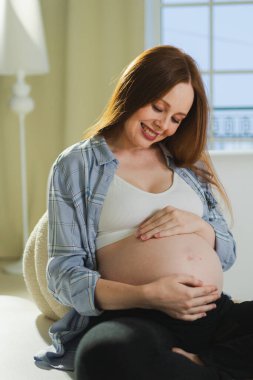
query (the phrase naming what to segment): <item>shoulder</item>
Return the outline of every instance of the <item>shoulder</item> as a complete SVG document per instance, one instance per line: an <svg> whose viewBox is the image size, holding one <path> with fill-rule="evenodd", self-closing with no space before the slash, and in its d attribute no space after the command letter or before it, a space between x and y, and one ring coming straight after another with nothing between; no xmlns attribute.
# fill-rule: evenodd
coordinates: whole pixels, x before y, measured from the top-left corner
<svg viewBox="0 0 253 380"><path fill-rule="evenodd" d="M61 152L58 156L54 163L54 168L69 174L73 173L82 172L86 169L90 169L90 168L99 164L99 160L103 154L103 145L105 144L104 139L99 136L96 136L86 140L80 141L68 147Z"/></svg>
<svg viewBox="0 0 253 380"><path fill-rule="evenodd" d="M200 173L202 169L202 163L197 161L194 165L194 169L193 167L184 167L176 165L175 161L174 161L173 157L170 157L170 167L181 177L186 180L186 182L192 186L197 192L203 196L205 196L205 192L210 191L210 183L206 181L204 177L200 175Z"/></svg>
<svg viewBox="0 0 253 380"><path fill-rule="evenodd" d="M191 177L195 182L202 182L202 178L197 173L197 169L196 171L191 167L183 166L179 166L177 165L173 156L170 152L165 143L161 142L159 145L164 155L166 160L169 167L179 173L179 172L184 176L186 175ZM197 161L194 166L199 170L203 169L202 168L202 164L201 161Z"/></svg>
<svg viewBox="0 0 253 380"><path fill-rule="evenodd" d="M194 183L195 181L196 186L201 190L204 192L209 191L211 186L209 182L201 175L200 174L203 168L202 162L196 162L195 166L194 164L194 169L192 168L182 168L182 170L188 174L188 177L189 175Z"/></svg>
<svg viewBox="0 0 253 380"><path fill-rule="evenodd" d="M68 147L61 152L56 159L51 168L51 171L49 175L49 183L52 183L55 188L59 188L63 192L70 194L74 197L83 192L85 188L93 179L93 177L97 177L98 170L95 170L99 167L98 159L101 155L101 146L102 142L96 138L92 138L78 142Z"/></svg>
<svg viewBox="0 0 253 380"><path fill-rule="evenodd" d="M172 169L192 187L207 204L212 203L211 208L217 203L213 196L212 191L212 185L204 179L205 178L199 174L203 170L205 171L206 168L202 160L197 161L194 165L194 169L191 167L187 167L178 166L175 162L173 157L167 148L165 144L160 144L162 150L167 160L169 167Z"/></svg>

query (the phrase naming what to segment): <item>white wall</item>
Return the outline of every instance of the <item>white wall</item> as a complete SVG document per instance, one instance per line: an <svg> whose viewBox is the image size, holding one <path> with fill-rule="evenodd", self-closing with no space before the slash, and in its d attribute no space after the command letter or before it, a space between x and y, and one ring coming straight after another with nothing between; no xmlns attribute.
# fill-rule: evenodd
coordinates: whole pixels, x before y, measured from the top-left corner
<svg viewBox="0 0 253 380"><path fill-rule="evenodd" d="M225 274L225 282L224 291L234 297L232 298L243 300L249 300L253 299L253 153L248 153L244 152L238 153L224 153L210 152L214 165L232 203L234 220L234 224L231 228L237 243L237 259L234 265Z"/></svg>

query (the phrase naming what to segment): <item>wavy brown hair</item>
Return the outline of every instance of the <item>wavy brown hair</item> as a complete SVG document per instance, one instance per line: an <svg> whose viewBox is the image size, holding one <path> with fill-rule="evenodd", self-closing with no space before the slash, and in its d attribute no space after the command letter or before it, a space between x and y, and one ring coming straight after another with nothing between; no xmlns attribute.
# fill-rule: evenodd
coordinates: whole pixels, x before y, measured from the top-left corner
<svg viewBox="0 0 253 380"><path fill-rule="evenodd" d="M174 135L167 137L163 142L167 147L172 155L177 166L182 167L190 168L204 181L212 184L217 188L231 213L232 213L231 205L227 195L215 171L208 153L206 149L207 141L207 132L209 116L209 109L207 97L201 76L197 65L193 58L181 50L173 46L167 45L162 45L147 50L143 52L135 59L131 62L123 72L109 101L100 119L84 133L84 138L88 138L95 135L102 135L106 137L111 137L125 122L130 116L140 108L162 97L172 89L177 83L191 83L194 91L194 100L191 108Z"/></svg>

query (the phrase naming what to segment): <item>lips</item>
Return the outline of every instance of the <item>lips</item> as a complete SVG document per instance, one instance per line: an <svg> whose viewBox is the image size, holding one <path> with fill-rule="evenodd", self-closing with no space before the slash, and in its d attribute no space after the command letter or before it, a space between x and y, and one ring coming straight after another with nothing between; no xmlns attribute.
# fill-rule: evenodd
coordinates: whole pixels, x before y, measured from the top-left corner
<svg viewBox="0 0 253 380"><path fill-rule="evenodd" d="M156 133L153 129L149 128L146 124L142 123L141 124L142 132L145 138L151 141L155 140L155 139L159 134L160 133Z"/></svg>

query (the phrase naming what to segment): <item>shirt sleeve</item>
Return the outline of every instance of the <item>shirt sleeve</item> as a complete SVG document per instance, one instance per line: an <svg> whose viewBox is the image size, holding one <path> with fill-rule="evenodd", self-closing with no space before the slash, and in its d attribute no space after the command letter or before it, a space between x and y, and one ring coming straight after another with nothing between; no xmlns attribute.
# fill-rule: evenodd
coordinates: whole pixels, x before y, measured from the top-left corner
<svg viewBox="0 0 253 380"><path fill-rule="evenodd" d="M61 166L56 162L52 168L49 176L48 185L48 246L49 260L47 266L47 276L48 288L56 300L65 305L74 308L79 314L89 316L95 316L100 315L103 311L95 307L95 292L96 282L101 276L98 272L90 269L85 266L87 258L87 234L84 214L84 210L80 210L73 200L73 196L67 174Z"/></svg>
<svg viewBox="0 0 253 380"><path fill-rule="evenodd" d="M228 270L234 263L236 259L236 243L230 230L229 229L226 221L221 210L221 208L214 195L210 184L205 184L204 187L205 196L207 204L208 213L202 218L212 226L215 232L215 249L219 257L224 271Z"/></svg>

